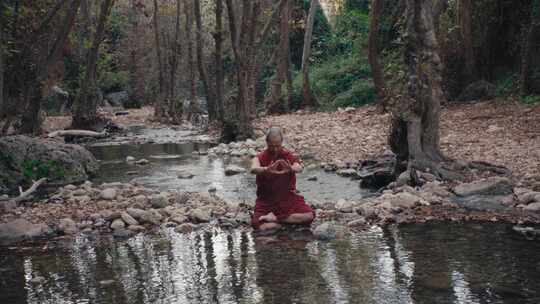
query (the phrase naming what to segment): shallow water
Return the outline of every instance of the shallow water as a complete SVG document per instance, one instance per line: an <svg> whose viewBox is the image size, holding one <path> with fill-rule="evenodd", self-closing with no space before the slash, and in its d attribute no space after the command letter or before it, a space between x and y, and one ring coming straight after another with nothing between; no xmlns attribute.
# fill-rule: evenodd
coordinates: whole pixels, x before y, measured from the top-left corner
<svg viewBox="0 0 540 304"><path fill-rule="evenodd" d="M344 237L330 242L315 241L305 232L288 233L275 238L273 242L256 238L248 231L239 230L225 231L218 229L181 234L168 230L152 235L139 235L127 240L114 242L108 237L81 236L75 239L49 243L47 251L41 252L41 245L13 252L6 248L0 248L2 262L0 270L0 303L540 303L540 261L537 257L540 249L540 243L525 240L504 224L487 224L429 223L382 230L378 228ZM40 282L31 282L37 276L45 278Z"/></svg>
<svg viewBox="0 0 540 304"><path fill-rule="evenodd" d="M214 189L216 195L230 201L237 202L254 203L256 186L254 176L248 173L231 176L225 176L224 169L228 164L236 164L248 169L250 164L250 159L237 157L223 158L197 154L198 151L207 151L208 144L184 143L182 144L159 144L125 145L90 147L90 151L100 160L100 170L97 177L93 181L97 183L123 181L121 182L133 181L138 182L148 187L164 190L203 192ZM358 182L319 170L309 171L309 170L297 176L297 187L308 202L315 200L323 202L328 201L336 201L342 198L352 200L359 200L368 193L360 188ZM143 166L125 163L126 156L132 156L138 159L145 158L152 163ZM179 178L178 175L193 175L193 178ZM308 179L314 176L318 179L314 181Z"/></svg>

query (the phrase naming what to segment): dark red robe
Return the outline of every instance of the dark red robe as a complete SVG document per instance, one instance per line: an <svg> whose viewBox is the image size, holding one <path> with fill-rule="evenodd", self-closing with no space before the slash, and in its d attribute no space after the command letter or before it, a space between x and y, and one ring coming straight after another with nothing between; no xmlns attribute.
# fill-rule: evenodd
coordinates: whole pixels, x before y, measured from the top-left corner
<svg viewBox="0 0 540 304"><path fill-rule="evenodd" d="M258 174L256 178L257 188L257 196L254 214L252 217L252 226L257 229L262 223L258 218L271 212L275 214L280 222L294 213L313 213L315 218L315 213L311 207L304 202L304 197L296 193L296 173L291 171L285 174L267 174L269 173ZM274 162L280 159L288 161L291 165L300 160L291 153L283 148L277 155L271 155L267 149L257 155L260 165L264 167L270 166Z"/></svg>

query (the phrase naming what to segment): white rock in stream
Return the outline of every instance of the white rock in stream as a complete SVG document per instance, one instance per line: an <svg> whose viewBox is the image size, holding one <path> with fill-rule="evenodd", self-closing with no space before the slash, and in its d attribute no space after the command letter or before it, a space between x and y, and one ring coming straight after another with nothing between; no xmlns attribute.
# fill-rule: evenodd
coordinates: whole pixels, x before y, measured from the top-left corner
<svg viewBox="0 0 540 304"><path fill-rule="evenodd" d="M116 198L117 194L117 193L116 189L111 188L107 188L107 189L102 190L100 194L100 197L106 200L113 200Z"/></svg>
<svg viewBox="0 0 540 304"><path fill-rule="evenodd" d="M230 165L225 168L225 175L229 176L238 174L246 172L246 169L243 168L239 166L235 165Z"/></svg>
<svg viewBox="0 0 540 304"><path fill-rule="evenodd" d="M337 210L344 213L351 213L355 204L353 202L345 200L346 199L340 199L336 204L335 206L336 210Z"/></svg>
<svg viewBox="0 0 540 304"><path fill-rule="evenodd" d="M114 230L126 228L124 227L126 226L123 220L119 218L116 218L112 223L110 227Z"/></svg>
<svg viewBox="0 0 540 304"><path fill-rule="evenodd" d="M314 229L313 233L316 238L320 240L331 240L336 238L337 236L337 230L334 224L333 224L329 222L325 222L318 226Z"/></svg>

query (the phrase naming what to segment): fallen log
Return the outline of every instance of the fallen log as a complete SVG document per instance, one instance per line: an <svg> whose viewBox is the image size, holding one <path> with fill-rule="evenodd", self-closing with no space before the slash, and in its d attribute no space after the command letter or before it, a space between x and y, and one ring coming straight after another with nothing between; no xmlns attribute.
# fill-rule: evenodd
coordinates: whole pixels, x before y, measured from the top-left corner
<svg viewBox="0 0 540 304"><path fill-rule="evenodd" d="M33 181L33 182L32 186L25 191L24 192L20 186L19 189L20 194L18 197L14 198L0 199L0 202L7 201L19 202L22 201L27 198L33 193L37 190L38 187L47 181L47 179L46 178L42 178L37 181Z"/></svg>
<svg viewBox="0 0 540 304"><path fill-rule="evenodd" d="M48 134L47 137L51 138L54 137L62 137L66 136L83 137L103 138L108 136L108 133L104 131L105 132L97 132L85 130L57 130L59 131L55 131Z"/></svg>

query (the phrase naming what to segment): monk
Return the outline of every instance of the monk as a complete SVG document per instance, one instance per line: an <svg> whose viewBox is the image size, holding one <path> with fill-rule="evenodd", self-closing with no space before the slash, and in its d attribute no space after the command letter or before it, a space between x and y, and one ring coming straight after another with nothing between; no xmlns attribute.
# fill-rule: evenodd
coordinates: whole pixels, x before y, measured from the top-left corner
<svg viewBox="0 0 540 304"><path fill-rule="evenodd" d="M268 131L266 137L267 148L256 156L252 161L251 172L256 175L257 195L255 209L252 219L252 226L257 230L274 230L280 228L282 224L301 224L309 226L314 219L315 213L311 207L307 205L302 196L296 193L296 174L302 172L303 168L298 158L282 147L283 135L280 128L276 127L271 127Z"/></svg>

